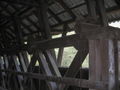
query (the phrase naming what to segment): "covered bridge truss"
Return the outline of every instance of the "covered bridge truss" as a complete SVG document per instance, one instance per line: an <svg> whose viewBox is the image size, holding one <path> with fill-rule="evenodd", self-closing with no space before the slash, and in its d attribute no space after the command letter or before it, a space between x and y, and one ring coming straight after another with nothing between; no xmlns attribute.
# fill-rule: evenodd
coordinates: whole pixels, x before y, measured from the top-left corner
<svg viewBox="0 0 120 90"><path fill-rule="evenodd" d="M118 28L111 27L108 25L110 22L119 21L120 19L120 0L0 0L0 90L86 90L90 89L91 90L120 90L120 73L119 75L120 68L119 63L120 65L120 29ZM78 51L73 60L69 68L61 68L62 57L64 53L64 47L68 47L70 46L75 47ZM82 69L81 66L85 59L89 53L89 69ZM52 39L52 35L56 35L57 34L62 34L61 38ZM68 36L66 34L71 31L75 31L76 34ZM57 57L54 50L54 49L59 47L59 52ZM35 66L37 61L39 66Z"/></svg>

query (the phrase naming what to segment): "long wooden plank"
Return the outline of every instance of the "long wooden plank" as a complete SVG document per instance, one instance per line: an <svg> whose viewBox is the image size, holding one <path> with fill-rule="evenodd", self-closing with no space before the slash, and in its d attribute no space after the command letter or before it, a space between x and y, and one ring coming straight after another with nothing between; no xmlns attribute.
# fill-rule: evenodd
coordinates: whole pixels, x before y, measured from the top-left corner
<svg viewBox="0 0 120 90"><path fill-rule="evenodd" d="M118 75L118 43L114 40L109 40L108 45L109 43L109 54L108 52L109 58L109 65L108 69L109 67L109 73L108 71L109 77L109 84L108 89L111 90L119 90L119 86Z"/></svg>
<svg viewBox="0 0 120 90"><path fill-rule="evenodd" d="M18 72L21 72L21 69L19 65L19 60L18 62L17 57L18 56L14 55L12 56L15 67ZM23 90L22 79L23 81L23 76L19 76L18 74L17 79L18 77L18 81L20 85L20 90Z"/></svg>
<svg viewBox="0 0 120 90"><path fill-rule="evenodd" d="M82 33L81 35L77 34L73 35L60 38L50 40L40 41L33 42L33 43L30 48L35 48L46 49L57 48L61 47L72 46L76 43L80 41L79 40L87 39L91 40L100 39L120 39L119 33L120 35L120 29L111 27L110 26L106 26L104 27L99 25L84 23L80 23L81 25Z"/></svg>
<svg viewBox="0 0 120 90"><path fill-rule="evenodd" d="M29 61L28 56L26 51L23 51L22 53L22 57L23 56L26 67L28 67L29 63Z"/></svg>
<svg viewBox="0 0 120 90"><path fill-rule="evenodd" d="M19 53L18 57L22 68L25 73L27 71L27 67L26 66L23 58L22 53Z"/></svg>
<svg viewBox="0 0 120 90"><path fill-rule="evenodd" d="M116 83L117 85L116 80L117 76L116 72L116 68L114 68L118 65L114 62L116 61L115 54L114 41L112 40L103 40L105 41L97 40L96 41L94 40L92 41L90 41L90 69L91 67L90 72L90 80L94 80L108 82L108 87L107 87L102 90L117 90L116 87Z"/></svg>
<svg viewBox="0 0 120 90"><path fill-rule="evenodd" d="M45 53L46 59L51 69L51 70L56 76L61 77L61 74L57 66L57 64L52 55L50 51L48 50L46 50Z"/></svg>
<svg viewBox="0 0 120 90"><path fill-rule="evenodd" d="M120 41L118 41L118 68L119 72L118 76L119 80L119 86L120 84Z"/></svg>
<svg viewBox="0 0 120 90"><path fill-rule="evenodd" d="M34 49L37 48L41 49L42 50L56 48L63 47L72 46L78 42L81 38L82 37L78 34L74 35L73 35L60 38L50 40L40 41L33 42L33 43L30 48ZM85 39L85 38L84 37L84 39ZM83 40L83 39L82 38L82 40Z"/></svg>
<svg viewBox="0 0 120 90"><path fill-rule="evenodd" d="M60 47L62 48L59 48L57 61L58 67L60 67L62 62L63 53L64 51L64 47ZM63 28L62 38L63 37L65 37L67 33L68 29L68 25L65 24Z"/></svg>
<svg viewBox="0 0 120 90"><path fill-rule="evenodd" d="M88 46L88 41L87 40L83 42L82 40L79 46L78 44L77 47L79 49L74 59L73 60L73 61L70 66L66 73L65 73L64 77L75 77L79 70L82 65L83 62L88 54L89 51ZM67 86L63 85L60 87L64 90L64 87L66 89L69 87Z"/></svg>
<svg viewBox="0 0 120 90"><path fill-rule="evenodd" d="M82 79L68 78L63 78L65 77L61 78L63 77L48 76L35 73L31 73L25 72L27 73L23 72L18 72L10 70L0 70L0 71L4 72L8 72L16 75L22 75L28 77L42 80L46 80L54 82L56 82L68 85L81 87L86 88L92 88L90 89L94 88L92 89L99 88L104 88L108 85L106 84L108 83L104 82L96 81L98 82L94 81L86 80Z"/></svg>
<svg viewBox="0 0 120 90"><path fill-rule="evenodd" d="M48 39L52 39L52 37L49 23L48 14L47 16L48 8L48 4L43 0L39 1L38 0L39 6L39 8L37 8L37 14L36 12L38 19L38 20L41 32L41 35L44 40ZM56 55L54 49L51 49L51 52L55 60L56 60Z"/></svg>
<svg viewBox="0 0 120 90"><path fill-rule="evenodd" d="M6 88L5 75L6 75L5 72L3 72L1 73L2 77L1 75L2 79L2 85L5 89ZM5 69L4 65L4 61L1 55L0 57L0 67L1 69Z"/></svg>
<svg viewBox="0 0 120 90"><path fill-rule="evenodd" d="M41 66L44 73L49 76L53 76L52 72L51 71L45 58L44 59L44 54L43 56L42 52L39 51L38 54L38 60L40 64L40 66ZM49 86L50 89L53 90L57 90L58 88L57 84L54 82L47 82Z"/></svg>
<svg viewBox="0 0 120 90"><path fill-rule="evenodd" d="M8 60L7 55L5 55L3 56L5 64L5 68L8 69L9 63L8 65Z"/></svg>
<svg viewBox="0 0 120 90"><path fill-rule="evenodd" d="M28 61L26 61L26 67L27 69L26 69L26 72L33 72L33 69L37 61L37 56L36 53L33 53L33 55L30 62L30 64L28 65ZM27 84L27 81L28 81L28 83L30 83L30 87L29 86L25 86L24 88L27 88L32 90L32 89L36 89L35 84L33 83L33 79L30 79L27 77L24 79L24 84ZM27 59L26 55L24 59ZM25 53L26 54L26 53ZM27 66L28 65L28 66Z"/></svg>
<svg viewBox="0 0 120 90"><path fill-rule="evenodd" d="M11 81L11 77L13 77L13 82L15 83L15 87L13 88L17 89L19 86L19 84L16 78L17 77L12 76L14 75L10 73L8 75L8 82L7 80L8 88L12 89L10 88L12 88L11 83L12 85ZM9 62L8 66L9 70L13 70L13 67L14 65L12 56L8 56L8 64ZM7 69L6 68L6 70L7 70Z"/></svg>

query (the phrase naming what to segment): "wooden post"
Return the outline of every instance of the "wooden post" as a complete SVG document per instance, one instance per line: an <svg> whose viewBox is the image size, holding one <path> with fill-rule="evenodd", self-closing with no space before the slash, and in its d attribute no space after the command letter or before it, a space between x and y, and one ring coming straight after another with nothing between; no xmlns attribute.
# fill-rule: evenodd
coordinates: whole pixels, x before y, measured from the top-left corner
<svg viewBox="0 0 120 90"><path fill-rule="evenodd" d="M114 40L90 40L89 43L89 49L90 59L89 57L90 61L89 59L90 78L88 79L93 80L107 82L108 84L109 85L105 87L107 88L103 88L103 89L101 88L97 90L117 90L116 87L116 79L117 81L116 77L117 73L116 75L116 64L115 62L117 58L116 59L115 51L115 47ZM98 7L100 18L102 23L100 23L104 26L107 26L108 24L105 12L105 10L104 6L103 1L97 0L97 2L96 2Z"/></svg>
<svg viewBox="0 0 120 90"><path fill-rule="evenodd" d="M59 48L59 49L57 61L58 67L60 67L62 62L63 53L64 51L64 47L63 47ZM63 28L62 38L63 37L65 37L67 33L68 25L65 24Z"/></svg>
<svg viewBox="0 0 120 90"><path fill-rule="evenodd" d="M45 39L52 39L51 32L50 28L47 14L48 6L48 4L44 1L46 0L42 0L38 2L39 4L39 8L38 6L36 15L37 16L39 21L40 31L42 34L41 36L43 36L40 38ZM52 49L51 52L55 60L56 60L56 57L54 49Z"/></svg>

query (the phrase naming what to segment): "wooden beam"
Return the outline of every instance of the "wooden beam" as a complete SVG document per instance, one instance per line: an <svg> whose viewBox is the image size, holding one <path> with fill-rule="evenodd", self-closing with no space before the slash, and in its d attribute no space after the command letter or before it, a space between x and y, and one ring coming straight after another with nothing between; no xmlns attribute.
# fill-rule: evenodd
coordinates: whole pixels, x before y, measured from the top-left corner
<svg viewBox="0 0 120 90"><path fill-rule="evenodd" d="M71 64L69 68L65 74L64 77L72 77L72 78L76 76L79 70L83 63L83 62L88 54L88 50L89 52L88 47L88 41L84 42L81 42L81 44L79 48L79 50L76 55ZM61 85L62 90L65 90L63 89L68 90L66 89L70 86Z"/></svg>
<svg viewBox="0 0 120 90"><path fill-rule="evenodd" d="M80 41L78 40L88 39L88 40L103 39L118 39L119 41L120 37L119 36L120 32L119 28L109 27L111 26L103 27L99 25L90 24L86 24L82 23L81 25L82 33L81 35L77 34L73 35L60 38L49 40L41 41L43 42L39 41L33 42L33 45L32 43L31 48L37 48L35 47L42 49L48 49L61 47L72 46L76 43Z"/></svg>
<svg viewBox="0 0 120 90"><path fill-rule="evenodd" d="M37 52L38 54L38 59L40 66L41 66L44 73L45 74L48 76L53 76L52 71L51 71L49 66L48 65L46 58L45 59L41 51ZM48 82L46 81L50 89L54 90L58 90L58 86L57 83L53 82ZM60 76L60 74L55 66L51 66L56 68L52 69L58 72L55 73L59 76ZM53 65L54 60L53 62L53 59L51 64ZM51 57L50 56L50 58L51 58ZM55 64L56 63L54 63L54 64Z"/></svg>
<svg viewBox="0 0 120 90"><path fill-rule="evenodd" d="M29 62L28 56L29 57L27 53L27 51L23 51L22 54L23 57L27 68L28 68Z"/></svg>
<svg viewBox="0 0 120 90"><path fill-rule="evenodd" d="M52 72L56 75L55 76L61 77L61 74L57 66L56 59L55 61L50 51L48 50L47 50L43 53L45 53L45 56L48 63Z"/></svg>
<svg viewBox="0 0 120 90"><path fill-rule="evenodd" d="M24 72L28 71L27 70L27 67L26 67L24 59L21 52L20 54L19 52L18 56L21 67Z"/></svg>
<svg viewBox="0 0 120 90"><path fill-rule="evenodd" d="M102 82L96 81L98 82L94 81L86 80L82 79L68 78L57 77L53 76L48 76L34 73L30 73L18 72L11 70L0 70L2 72L7 72L11 73L15 75L21 75L26 77L38 79L42 80L46 80L56 82L61 83L72 86L76 86L86 88L94 88L92 89L99 88L104 88L108 85L107 84L106 82Z"/></svg>
<svg viewBox="0 0 120 90"><path fill-rule="evenodd" d="M51 30L49 24L49 22L47 14L48 8L48 4L43 0L42 0L38 2L39 4L39 8L36 9L38 10L36 14L37 14L39 21L40 28L41 30L41 34L43 35L41 35L44 41L46 39L51 39L52 38L51 34ZM54 49L52 49L51 52L55 60L56 60L56 55Z"/></svg>
<svg viewBox="0 0 120 90"><path fill-rule="evenodd" d="M58 23L63 21L50 9L48 9L48 11L52 17L53 16L58 22Z"/></svg>
<svg viewBox="0 0 120 90"><path fill-rule="evenodd" d="M63 53L64 49L64 47L60 47L62 48L59 48L57 61L58 67L60 67L62 62ZM65 37L67 33L68 27L69 26L65 24L63 28L62 38L63 37Z"/></svg>
<svg viewBox="0 0 120 90"><path fill-rule="evenodd" d="M19 60L17 60L17 56L15 55L12 56L14 64L16 71L21 72L21 69L19 65ZM17 76L20 87L20 90L23 90L23 83L22 85L23 76L17 75L19 76Z"/></svg>
<svg viewBox="0 0 120 90"><path fill-rule="evenodd" d="M74 21L76 17L75 15L65 3L63 0L56 0L59 4L60 2L60 4L70 15L73 19Z"/></svg>

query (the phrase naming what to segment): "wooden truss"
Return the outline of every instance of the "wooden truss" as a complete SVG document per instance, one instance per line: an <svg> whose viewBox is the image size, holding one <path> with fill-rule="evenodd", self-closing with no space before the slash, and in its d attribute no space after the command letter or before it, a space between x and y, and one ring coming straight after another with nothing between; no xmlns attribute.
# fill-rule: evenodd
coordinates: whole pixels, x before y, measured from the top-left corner
<svg viewBox="0 0 120 90"><path fill-rule="evenodd" d="M120 44L120 29L108 26L108 20L106 16L106 12L104 6L104 0L86 0L88 11L88 15L85 19L82 15L79 20L76 20L74 29L76 34L68 36L66 34L70 29L68 23L64 22L62 33L62 37L60 38L52 39L50 28L48 21L47 13L48 7L44 0L40 0L37 4L31 0L31 2L27 0L17 0L19 1L11 0L3 0L11 4L16 3L16 4L29 5L35 8L35 14L39 20L38 22L39 26L38 29L40 29L41 33L37 32L38 36L36 39L32 36L27 37L27 44L24 44L24 40L23 35L24 35L21 30L21 24L25 27L30 28L21 22L21 16L19 19L19 14L8 18L14 20L13 24L15 29L13 31L15 32L16 36L14 40L12 39L10 42L6 40L5 36L3 36L7 34L3 30L1 31L3 40L0 44L1 51L0 52L0 90L57 90L72 90L72 87L78 87L77 90L86 90L86 88L90 90L120 90L120 80L119 82L120 74L120 65L119 67L120 61L120 50L119 52ZM60 70L64 48L70 46L75 47L78 51L73 60L71 64L63 75L61 70ZM89 65L88 72L89 70L88 78L82 78L81 74L85 74L81 70L82 65L85 59L89 53ZM68 13L72 16L73 20L77 19L74 14L65 4L62 0L56 0L58 2L63 6ZM57 20L63 24L59 18L51 11L49 10ZM54 50L55 48L59 48L59 52L57 57ZM55 2L55 0L48 1L50 4ZM75 77L80 73L79 79ZM35 64L38 63L38 66ZM34 22L34 26L36 25ZM98 11L97 13L96 8ZM16 42L13 41L16 40ZM7 24L9 23L4 23Z"/></svg>

